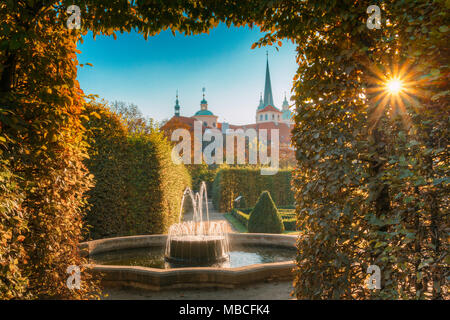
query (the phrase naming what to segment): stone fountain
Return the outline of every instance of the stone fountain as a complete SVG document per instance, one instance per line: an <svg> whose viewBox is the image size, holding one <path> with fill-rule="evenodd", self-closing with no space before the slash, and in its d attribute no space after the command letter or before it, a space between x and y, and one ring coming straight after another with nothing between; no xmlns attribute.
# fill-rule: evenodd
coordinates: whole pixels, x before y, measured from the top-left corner
<svg viewBox="0 0 450 320"><path fill-rule="evenodd" d="M181 205L178 223L172 225L169 229L166 245L165 254L165 260L170 263L189 266L203 266L223 262L229 259L229 244L227 232L227 225L222 221L209 221L209 215L206 182L202 182L199 192L195 193L188 187L184 192L181 201ZM189 197L192 203L193 213L193 217L192 221L181 221L184 202ZM203 219L203 203L205 203L206 213L206 220Z"/></svg>

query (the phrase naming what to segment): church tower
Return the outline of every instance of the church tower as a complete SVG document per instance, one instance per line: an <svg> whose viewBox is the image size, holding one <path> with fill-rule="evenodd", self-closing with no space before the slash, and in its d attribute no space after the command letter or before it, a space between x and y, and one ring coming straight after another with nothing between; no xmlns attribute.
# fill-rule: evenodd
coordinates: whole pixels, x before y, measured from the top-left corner
<svg viewBox="0 0 450 320"><path fill-rule="evenodd" d="M200 110L195 113L193 117L197 120L202 122L205 127L216 128L217 126L217 120L218 116L214 115L209 109L208 111L208 103L206 99L205 98L205 88L202 89L203 93L203 98L200 103Z"/></svg>
<svg viewBox="0 0 450 320"><path fill-rule="evenodd" d="M269 66L268 59L268 52L267 54L266 69L265 82L264 95L264 99L260 98L260 103L257 109L256 116L256 123L271 122L277 122L281 121L282 112L275 107L274 104L271 83Z"/></svg>

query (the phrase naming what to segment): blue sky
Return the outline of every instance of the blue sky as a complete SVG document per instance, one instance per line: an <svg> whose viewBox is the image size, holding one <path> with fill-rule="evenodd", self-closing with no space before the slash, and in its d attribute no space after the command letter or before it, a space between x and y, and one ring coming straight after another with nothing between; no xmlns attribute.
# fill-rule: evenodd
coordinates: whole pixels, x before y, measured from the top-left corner
<svg viewBox="0 0 450 320"><path fill-rule="evenodd" d="M86 94L96 94L108 101L117 100L137 104L144 114L159 121L173 117L176 91L178 89L182 116L191 116L199 109L202 96L202 88L206 87L206 98L209 104L208 108L219 117L219 122L225 121L237 124L251 123L255 121L255 111L259 101L259 95L264 89L266 51L268 50L273 93L275 105L280 108L286 91L289 96L292 86L292 80L297 67L295 61L295 48L292 43L285 41L278 51L273 47L267 47L251 49L252 43L258 40L262 35L258 28L251 29L247 27L229 29L222 24L208 34L185 37L179 34L174 37L170 31L164 32L145 41L143 36L135 33L119 34L116 41L111 37L97 37L95 41L90 33L78 47L83 52L77 56L80 63L92 63L93 67L86 66L78 70L78 79L82 88Z"/></svg>

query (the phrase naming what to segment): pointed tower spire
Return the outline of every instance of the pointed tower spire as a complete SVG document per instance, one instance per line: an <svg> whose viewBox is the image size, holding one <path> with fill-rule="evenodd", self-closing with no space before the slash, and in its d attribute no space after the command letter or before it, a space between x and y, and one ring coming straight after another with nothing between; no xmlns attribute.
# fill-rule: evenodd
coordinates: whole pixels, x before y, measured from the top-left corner
<svg viewBox="0 0 450 320"><path fill-rule="evenodd" d="M288 110L289 108L289 102L287 100L286 93L285 91L285 95L284 100L282 105L282 109L284 110Z"/></svg>
<svg viewBox="0 0 450 320"><path fill-rule="evenodd" d="M260 94L260 99L259 104L257 108L257 110L263 109L265 107L264 104L263 98L262 95L262 91Z"/></svg>
<svg viewBox="0 0 450 320"><path fill-rule="evenodd" d="M208 104L205 98L205 93L206 89L204 86L202 89L203 94L203 98L201 102L201 110L207 110Z"/></svg>
<svg viewBox="0 0 450 320"><path fill-rule="evenodd" d="M267 55L266 70L265 86L264 93L264 106L270 105L275 107L274 105L272 91L270 76L269 66L268 59L268 50L266 54Z"/></svg>
<svg viewBox="0 0 450 320"><path fill-rule="evenodd" d="M180 115L180 107L178 97L178 89L176 92L176 103L174 109L175 107L175 116L179 117Z"/></svg>

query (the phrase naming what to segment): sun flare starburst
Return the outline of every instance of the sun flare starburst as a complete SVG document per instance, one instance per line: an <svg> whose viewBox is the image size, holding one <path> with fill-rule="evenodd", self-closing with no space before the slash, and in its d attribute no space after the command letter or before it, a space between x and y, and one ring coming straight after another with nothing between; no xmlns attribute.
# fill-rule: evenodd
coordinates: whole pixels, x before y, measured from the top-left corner
<svg viewBox="0 0 450 320"><path fill-rule="evenodd" d="M409 64L406 63L402 65L395 64L391 69L382 69L375 67L370 67L372 74L368 79L370 86L367 90L367 95L370 100L370 104L374 109L371 115L372 119L376 122L385 113L391 116L400 115L404 122L409 122L409 115L408 108L415 109L419 106L419 99L425 95L425 91L421 89L424 85L421 80L417 80L418 76L413 70Z"/></svg>
<svg viewBox="0 0 450 320"><path fill-rule="evenodd" d="M388 80L386 84L386 89L392 94L397 94L401 92L403 87L403 83L401 79L395 78Z"/></svg>

